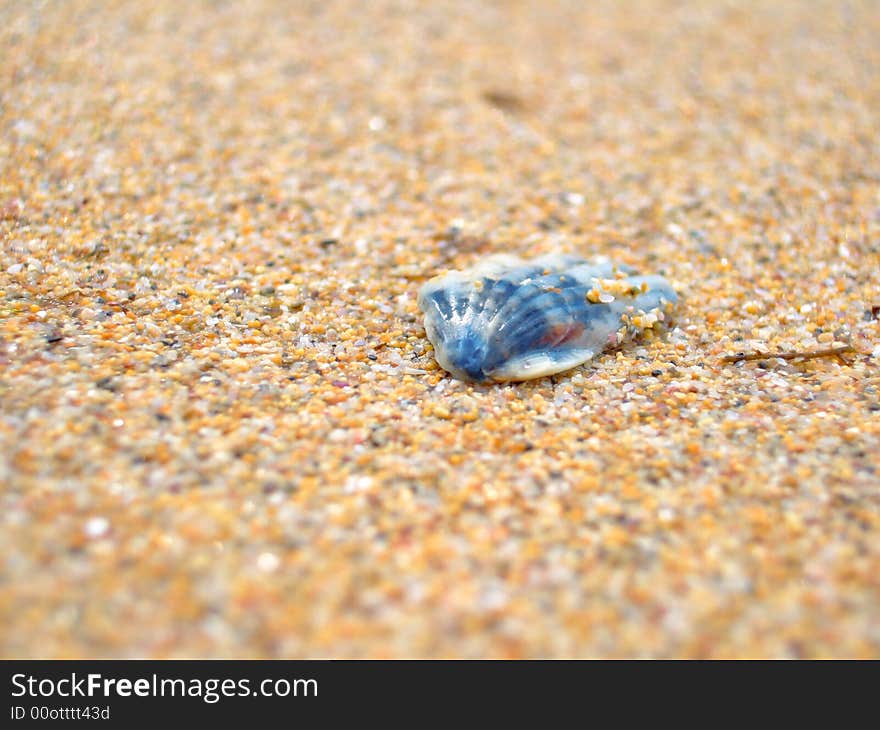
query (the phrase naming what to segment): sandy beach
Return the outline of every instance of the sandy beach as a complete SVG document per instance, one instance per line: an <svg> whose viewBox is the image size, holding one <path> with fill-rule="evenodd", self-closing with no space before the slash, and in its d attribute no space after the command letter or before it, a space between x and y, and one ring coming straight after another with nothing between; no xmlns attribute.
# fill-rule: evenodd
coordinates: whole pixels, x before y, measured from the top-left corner
<svg viewBox="0 0 880 730"><path fill-rule="evenodd" d="M875 2L307 2L0 2L0 559L0 657L880 657L880 43L880 13ZM453 379L436 364L415 297L425 280L500 251L527 257L556 252L606 258L669 278L681 298L666 326L563 374L521 384L473 385Z"/></svg>

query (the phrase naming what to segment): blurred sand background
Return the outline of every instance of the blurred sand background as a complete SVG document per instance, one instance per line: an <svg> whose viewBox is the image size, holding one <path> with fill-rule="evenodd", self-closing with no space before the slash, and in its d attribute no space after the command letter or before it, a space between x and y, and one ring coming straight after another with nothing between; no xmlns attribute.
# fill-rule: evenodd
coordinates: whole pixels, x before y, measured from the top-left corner
<svg viewBox="0 0 880 730"><path fill-rule="evenodd" d="M880 322L880 11L876 2L397 2L0 2L0 653L8 657L235 657L880 656ZM521 385L470 386L451 379L435 365L414 297L425 278L496 252L603 255L674 279L683 299L669 328L561 376ZM723 363L725 354L832 348L848 342L857 350L844 358Z"/></svg>

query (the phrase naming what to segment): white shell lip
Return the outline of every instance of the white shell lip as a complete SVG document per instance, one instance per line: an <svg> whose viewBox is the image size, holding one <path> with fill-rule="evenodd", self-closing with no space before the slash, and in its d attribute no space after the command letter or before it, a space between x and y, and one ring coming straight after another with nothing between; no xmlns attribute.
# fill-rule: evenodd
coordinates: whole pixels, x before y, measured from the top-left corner
<svg viewBox="0 0 880 730"><path fill-rule="evenodd" d="M579 349L573 351L563 359L557 359L544 354L532 354L517 358L506 363L501 367L488 373L488 377L496 382L524 381L537 379L567 371L591 359L594 354L592 350L586 349Z"/></svg>
<svg viewBox="0 0 880 730"><path fill-rule="evenodd" d="M458 379L488 383L531 380L567 371L589 360L603 349L660 321L677 296L667 281L658 275L638 276L629 267L616 266L607 260L590 262L573 255L549 255L526 261L505 253L487 258L468 270L449 272L429 280L419 291L418 304L425 315L425 328L439 364Z"/></svg>

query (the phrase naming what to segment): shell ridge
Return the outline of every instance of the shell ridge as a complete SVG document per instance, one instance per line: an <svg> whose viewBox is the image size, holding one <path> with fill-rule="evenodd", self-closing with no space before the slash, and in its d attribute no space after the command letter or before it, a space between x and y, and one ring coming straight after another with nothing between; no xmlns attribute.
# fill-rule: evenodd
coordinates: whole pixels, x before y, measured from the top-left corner
<svg viewBox="0 0 880 730"><path fill-rule="evenodd" d="M487 310L491 311L490 305L495 305L497 310L498 303L503 302L508 298L511 288L508 282L502 278L488 279L484 278L481 283L481 287L475 287L471 296L472 300L478 302L479 306L475 307L473 318L476 321L483 317Z"/></svg>
<svg viewBox="0 0 880 730"><path fill-rule="evenodd" d="M509 337L522 339L522 344L525 349L539 347L551 347L560 339L561 335L550 341L543 341L547 334L557 332L564 326L570 326L574 321L563 297L556 293L547 291L541 294L531 302L531 314L520 318L517 325L513 326L508 332ZM535 332L534 336L526 338L529 331ZM544 337L542 338L542 328Z"/></svg>

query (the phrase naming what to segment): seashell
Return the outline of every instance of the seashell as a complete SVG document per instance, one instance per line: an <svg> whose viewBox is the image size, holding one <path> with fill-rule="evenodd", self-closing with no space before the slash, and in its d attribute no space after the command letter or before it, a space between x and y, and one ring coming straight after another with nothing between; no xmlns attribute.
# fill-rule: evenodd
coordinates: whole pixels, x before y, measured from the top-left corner
<svg viewBox="0 0 880 730"><path fill-rule="evenodd" d="M576 256L553 254L527 261L508 255L493 255L468 271L453 271L431 279L419 290L418 305L424 313L426 334L434 348L437 362L456 378L480 382L523 381L563 372L583 363L607 347L618 345L625 339L657 324L678 298L667 280L657 275L638 276L630 268L606 262L590 263Z"/></svg>

